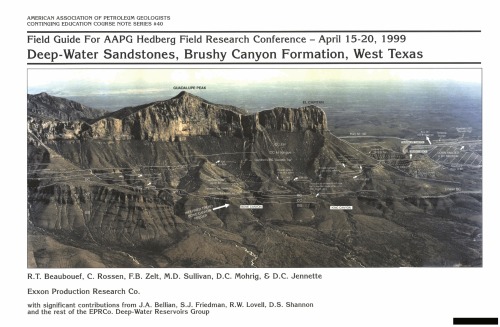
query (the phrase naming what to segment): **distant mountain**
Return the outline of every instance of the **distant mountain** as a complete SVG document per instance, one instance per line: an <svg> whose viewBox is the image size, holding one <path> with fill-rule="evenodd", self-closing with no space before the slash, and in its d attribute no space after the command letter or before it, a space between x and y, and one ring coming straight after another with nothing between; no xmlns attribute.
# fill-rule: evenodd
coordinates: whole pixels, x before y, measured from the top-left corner
<svg viewBox="0 0 500 327"><path fill-rule="evenodd" d="M44 118L50 118L63 121L82 120L89 120L97 118L107 113L107 111L90 108L74 101L59 97L52 96L44 92L35 95L27 94L27 111L29 116Z"/></svg>
<svg viewBox="0 0 500 327"><path fill-rule="evenodd" d="M455 187L453 176L438 171L440 179L420 179L360 151L354 146L336 137L328 130L325 111L318 107L284 108L280 107L249 114L233 106L215 104L184 91L171 99L122 109L88 121L78 120L61 121L28 116L28 266L34 267L362 267L481 265L481 194L461 192L449 194L450 187ZM409 154L401 154L391 160L412 164ZM74 102L70 108L82 108Z"/></svg>

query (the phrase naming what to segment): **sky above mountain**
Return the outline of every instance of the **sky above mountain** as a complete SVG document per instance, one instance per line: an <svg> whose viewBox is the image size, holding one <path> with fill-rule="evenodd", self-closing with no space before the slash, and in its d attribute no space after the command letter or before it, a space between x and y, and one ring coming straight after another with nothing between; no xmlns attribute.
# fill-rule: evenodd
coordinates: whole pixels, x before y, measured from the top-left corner
<svg viewBox="0 0 500 327"><path fill-rule="evenodd" d="M274 85L281 83L325 84L339 82L390 82L427 81L431 83L450 82L481 84L481 70L477 69L256 69L251 69L32 69L28 70L28 93L34 94L44 92L60 96L104 95L105 94L114 95L132 93L151 93L163 90L171 90L176 86L198 86L217 85L237 89L257 84L262 85Z"/></svg>

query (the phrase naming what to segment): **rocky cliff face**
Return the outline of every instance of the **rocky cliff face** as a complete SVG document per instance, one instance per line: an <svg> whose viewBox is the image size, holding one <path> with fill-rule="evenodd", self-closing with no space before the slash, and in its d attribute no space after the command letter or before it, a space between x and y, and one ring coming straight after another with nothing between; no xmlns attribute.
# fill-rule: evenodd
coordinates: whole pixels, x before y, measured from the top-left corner
<svg viewBox="0 0 500 327"><path fill-rule="evenodd" d="M266 110L256 114L245 114L240 110L234 107L214 104L186 92L182 92L177 96L168 100L130 108L126 108L100 118L89 124L82 122L65 123L32 119L29 121L30 129L48 139L74 139L133 140L164 141L181 141L190 136L204 136L208 135L223 136L250 137L258 131L264 129L289 132L302 131L308 130L322 132L327 130L326 114L319 107L311 106L296 109L288 108L277 108L270 110Z"/></svg>
<svg viewBox="0 0 500 327"><path fill-rule="evenodd" d="M28 123L28 132L44 140L58 140L56 139L74 140L80 138L83 131L90 129L90 125L85 122L80 120L72 121L62 121L50 119L28 116L27 125Z"/></svg>
<svg viewBox="0 0 500 327"><path fill-rule="evenodd" d="M271 110L266 110L258 113L257 118L257 123L267 129L272 129L280 131L294 132L308 129L317 132L323 132L327 130L326 114L319 108L315 106L309 106L297 109L283 108L282 107Z"/></svg>
<svg viewBox="0 0 500 327"><path fill-rule="evenodd" d="M92 120L63 120L28 114L28 263L31 267L329 267L448 265L457 263L469 265L477 264L479 243L475 242L482 229L474 223L481 211L481 195L458 194L453 197L428 198L442 186L428 181L423 183L385 168L376 158L365 155L351 145L333 136L327 129L325 112L316 107L269 109L256 114L247 114L232 106L214 104L183 91L172 99L123 109ZM459 215L460 206L467 206L468 219ZM331 210L331 206L350 206L353 210ZM59 101L55 101L49 111L57 112ZM463 242L464 235L472 236Z"/></svg>

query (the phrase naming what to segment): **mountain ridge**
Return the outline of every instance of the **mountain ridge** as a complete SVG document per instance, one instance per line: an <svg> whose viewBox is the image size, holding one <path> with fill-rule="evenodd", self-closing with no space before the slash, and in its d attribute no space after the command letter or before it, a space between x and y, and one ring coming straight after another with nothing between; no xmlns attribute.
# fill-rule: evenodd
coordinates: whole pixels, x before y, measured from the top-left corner
<svg viewBox="0 0 500 327"><path fill-rule="evenodd" d="M232 106L217 105L182 91L173 98L140 106L123 108L115 117L108 115L89 121L74 120L68 122L28 116L28 266L34 267L357 267L477 265L481 265L480 234L481 194L459 193L444 197L440 196L455 181L418 180L363 153L347 142L336 137L328 130L324 111L317 107L287 108L279 107L254 114L246 114L231 110ZM473 218L469 219L461 215L461 206Z"/></svg>
<svg viewBox="0 0 500 327"><path fill-rule="evenodd" d="M232 106L214 104L190 93L183 91L176 96L170 99L150 103L133 107L126 107L116 111L80 124L55 122L44 129L54 130L52 133L45 133L49 138L54 139L63 134L65 139L91 138L96 139L115 139L119 140L128 139L162 141L168 141L181 140L188 136L217 135L232 135L242 137L251 135L260 128L290 131L310 129L314 131L328 131L326 115L321 108L314 106L295 108L289 108L279 107L251 114ZM31 120L33 131L39 130L40 121Z"/></svg>
<svg viewBox="0 0 500 327"><path fill-rule="evenodd" d="M60 97L52 96L45 92L43 92L36 94L27 94L27 111L29 116L32 116L47 119L55 119L63 121L80 120L90 121L103 115L107 112L99 109L90 108L75 101Z"/></svg>

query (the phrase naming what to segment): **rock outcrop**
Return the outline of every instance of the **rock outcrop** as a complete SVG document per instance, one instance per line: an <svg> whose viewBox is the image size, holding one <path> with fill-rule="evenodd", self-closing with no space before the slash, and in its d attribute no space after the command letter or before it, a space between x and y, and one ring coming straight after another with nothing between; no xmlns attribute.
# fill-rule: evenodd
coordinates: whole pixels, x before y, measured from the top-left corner
<svg viewBox="0 0 500 327"><path fill-rule="evenodd" d="M50 119L55 119L63 121L82 120L89 120L97 118L105 114L105 111L93 109L76 102L63 98L52 96L44 92L35 95L27 94L27 111L29 116Z"/></svg>
<svg viewBox="0 0 500 327"><path fill-rule="evenodd" d="M370 157L329 132L324 111L316 106L297 108L274 108L250 115L232 106L215 104L188 93L182 92L172 99L126 108L90 120L83 106L43 94L28 103L28 266L33 267L350 267L371 266L480 265L480 236L481 194L457 194L452 197L433 197L429 194L441 194L442 184L413 179L400 170L386 168L382 151ZM333 205L352 209L332 211ZM68 111L76 112L64 117Z"/></svg>
<svg viewBox="0 0 500 327"><path fill-rule="evenodd" d="M234 107L214 104L186 92L182 92L170 100L156 102L146 105L122 109L95 120L91 123L79 122L59 122L30 119L29 124L31 130L41 135L46 139L80 139L127 140L169 141L181 141L190 136L220 136L251 137L258 131L264 129L289 132L310 130L316 132L323 132L327 130L326 114L320 108L313 106L298 108L278 108L267 110L254 114L246 114L241 110Z"/></svg>

